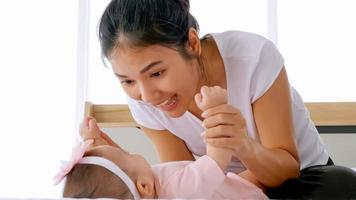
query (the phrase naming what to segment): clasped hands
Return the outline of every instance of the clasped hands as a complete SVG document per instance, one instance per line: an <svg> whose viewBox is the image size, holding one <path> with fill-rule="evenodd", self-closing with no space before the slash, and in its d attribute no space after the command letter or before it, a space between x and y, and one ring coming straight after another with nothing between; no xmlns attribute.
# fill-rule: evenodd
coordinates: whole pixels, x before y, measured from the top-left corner
<svg viewBox="0 0 356 200"><path fill-rule="evenodd" d="M218 86L211 87L203 86L200 92L194 97L198 107L204 112L200 115L204 118L203 125L206 129L201 135L207 144L219 148L230 149L234 157L240 158L249 146L249 138L247 134L247 129L245 120L240 111L232 105L228 104L227 99L227 94L226 90Z"/></svg>

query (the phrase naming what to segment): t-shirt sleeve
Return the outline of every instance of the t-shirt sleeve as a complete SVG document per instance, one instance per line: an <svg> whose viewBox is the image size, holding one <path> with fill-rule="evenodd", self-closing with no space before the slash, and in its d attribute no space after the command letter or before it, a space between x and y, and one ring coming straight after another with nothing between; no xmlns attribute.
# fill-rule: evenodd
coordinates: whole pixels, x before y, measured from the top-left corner
<svg viewBox="0 0 356 200"><path fill-rule="evenodd" d="M282 56L274 44L270 40L266 40L261 49L258 58L257 62L251 76L251 81L250 85L251 87L250 92L250 96L251 102L255 102L259 98L270 88L276 79L284 65L284 60Z"/></svg>
<svg viewBox="0 0 356 200"><path fill-rule="evenodd" d="M187 165L181 170L178 171L170 176L164 187L165 198L169 198L173 197L178 198L198 198L209 199L223 183L225 179L225 175L221 169L214 160L207 156L202 156L197 160Z"/></svg>
<svg viewBox="0 0 356 200"><path fill-rule="evenodd" d="M158 111L155 111L154 109L143 103L135 100L129 97L127 97L127 102L132 116L137 123L143 126L151 129L160 130L164 130L166 129L160 121L158 115L159 115Z"/></svg>

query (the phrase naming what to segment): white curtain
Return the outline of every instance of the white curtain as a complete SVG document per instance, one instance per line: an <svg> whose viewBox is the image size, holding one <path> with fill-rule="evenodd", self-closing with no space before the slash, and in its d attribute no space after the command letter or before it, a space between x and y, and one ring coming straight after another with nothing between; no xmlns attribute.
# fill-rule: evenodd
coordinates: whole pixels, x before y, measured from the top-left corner
<svg viewBox="0 0 356 200"><path fill-rule="evenodd" d="M28 0L9 1L0 1L0 122L1 126L0 133L0 198L59 198L61 191L61 186L54 187L52 179L59 167L59 161L68 158L76 133L75 123L76 109L76 88L78 9L78 2L71 0Z"/></svg>

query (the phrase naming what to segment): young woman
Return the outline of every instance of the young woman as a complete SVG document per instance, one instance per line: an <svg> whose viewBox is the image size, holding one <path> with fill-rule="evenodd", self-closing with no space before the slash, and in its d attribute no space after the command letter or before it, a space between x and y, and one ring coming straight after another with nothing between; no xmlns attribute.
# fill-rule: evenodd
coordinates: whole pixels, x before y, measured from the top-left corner
<svg viewBox="0 0 356 200"><path fill-rule="evenodd" d="M222 33L211 33L202 38L198 38L198 23L190 13L188 0L113 0L107 7L100 22L99 33L103 57L108 60L128 96L128 103L133 116L154 144L162 162L181 160L194 160L193 154L201 156L206 154L205 143L213 146L232 150L234 159L230 164L228 170L237 174L264 189L270 198L307 198L356 197L356 176L353 171L343 167L334 166L298 93L290 86L284 66L284 60L272 42L256 34L237 31L230 31ZM210 86L219 86L226 89L228 94L228 103L211 108L203 112L197 107L194 97L203 85Z"/></svg>

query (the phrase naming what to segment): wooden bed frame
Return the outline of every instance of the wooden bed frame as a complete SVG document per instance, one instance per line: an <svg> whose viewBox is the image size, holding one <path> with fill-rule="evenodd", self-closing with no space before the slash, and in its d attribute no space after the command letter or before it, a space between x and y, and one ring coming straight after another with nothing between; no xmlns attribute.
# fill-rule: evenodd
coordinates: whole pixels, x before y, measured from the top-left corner
<svg viewBox="0 0 356 200"><path fill-rule="evenodd" d="M314 102L312 103L305 103L310 113L311 117L320 133L356 133L356 102ZM85 114L90 116L95 117L100 127L139 127L132 117L130 112L128 106L124 104L94 104L90 102L85 102Z"/></svg>

